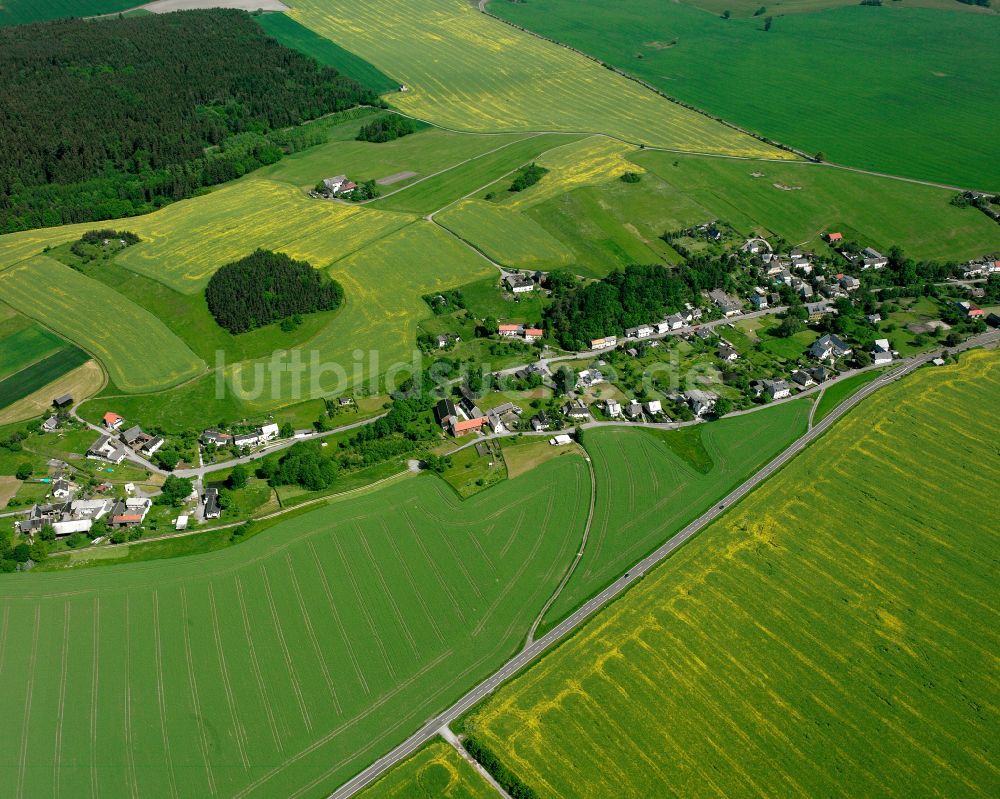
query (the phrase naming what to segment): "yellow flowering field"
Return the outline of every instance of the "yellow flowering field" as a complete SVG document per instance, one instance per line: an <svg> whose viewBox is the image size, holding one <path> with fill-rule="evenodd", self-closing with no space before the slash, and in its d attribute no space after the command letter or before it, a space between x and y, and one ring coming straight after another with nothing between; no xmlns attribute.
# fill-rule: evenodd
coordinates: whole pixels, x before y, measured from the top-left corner
<svg viewBox="0 0 1000 799"><path fill-rule="evenodd" d="M170 387L196 376L206 368L205 363L159 319L118 292L48 257L38 256L0 272L0 297L17 310L41 322L94 355L102 362L117 387L126 392L153 391Z"/></svg>
<svg viewBox="0 0 1000 799"><path fill-rule="evenodd" d="M366 59L405 84L409 88L391 99L404 111L451 129L484 131L554 130L605 133L635 142L699 152L782 158L790 156L663 98L587 58L495 20L461 0L372 0L363 4L346 0L296 0L289 13L299 22Z"/></svg>
<svg viewBox="0 0 1000 799"><path fill-rule="evenodd" d="M925 369L863 402L814 445L566 643L475 711L466 725L543 797L766 796L994 797L1000 787L998 652L1000 648L1000 585L997 581L996 483L1000 473L1000 353L979 351L962 355L959 365Z"/></svg>

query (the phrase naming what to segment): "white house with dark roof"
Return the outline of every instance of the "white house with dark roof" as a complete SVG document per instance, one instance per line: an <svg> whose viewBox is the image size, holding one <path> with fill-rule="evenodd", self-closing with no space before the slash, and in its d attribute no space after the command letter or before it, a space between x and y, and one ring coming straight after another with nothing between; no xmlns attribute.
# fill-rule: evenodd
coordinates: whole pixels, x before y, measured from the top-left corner
<svg viewBox="0 0 1000 799"><path fill-rule="evenodd" d="M832 360L843 357L851 353L852 349L835 334L825 334L814 342L809 351L811 356L819 360Z"/></svg>

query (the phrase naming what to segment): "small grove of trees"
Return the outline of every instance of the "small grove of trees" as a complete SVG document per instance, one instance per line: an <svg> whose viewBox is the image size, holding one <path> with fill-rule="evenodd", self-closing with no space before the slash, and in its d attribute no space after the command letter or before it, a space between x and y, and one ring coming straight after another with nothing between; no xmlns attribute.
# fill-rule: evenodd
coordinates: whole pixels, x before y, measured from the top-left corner
<svg viewBox="0 0 1000 799"><path fill-rule="evenodd" d="M509 192L519 192L524 190L537 183L549 170L533 162L524 167L518 172L509 188Z"/></svg>
<svg viewBox="0 0 1000 799"><path fill-rule="evenodd" d="M639 173L632 171L626 171L620 176L620 180L625 183L633 184L641 182L641 176Z"/></svg>
<svg viewBox="0 0 1000 799"><path fill-rule="evenodd" d="M167 476L161 490L161 494L155 498L156 504L165 505L176 507L180 506L186 498L190 496L193 489L193 485L191 479L187 478L180 478L172 474Z"/></svg>
<svg viewBox="0 0 1000 799"><path fill-rule="evenodd" d="M463 741L463 745L467 752L484 767L487 771L513 799L537 799L537 793L520 779L521 778L505 766L493 752L476 738L469 736Z"/></svg>
<svg viewBox="0 0 1000 799"><path fill-rule="evenodd" d="M414 133L417 129L416 123L410 118L394 114L386 114L362 126L356 140L377 143L384 143Z"/></svg>
<svg viewBox="0 0 1000 799"><path fill-rule="evenodd" d="M211 277L205 291L208 308L219 324L230 332L237 334L300 314L336 309L343 301L343 290L339 283L323 275L306 262L294 260L284 254L259 249L247 257L224 266Z"/></svg>

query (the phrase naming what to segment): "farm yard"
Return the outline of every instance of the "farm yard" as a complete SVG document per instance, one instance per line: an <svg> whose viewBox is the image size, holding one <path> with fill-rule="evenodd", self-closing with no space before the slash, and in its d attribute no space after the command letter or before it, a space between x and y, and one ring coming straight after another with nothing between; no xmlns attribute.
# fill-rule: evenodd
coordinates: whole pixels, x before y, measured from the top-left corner
<svg viewBox="0 0 1000 799"><path fill-rule="evenodd" d="M722 420L716 423L680 431L656 431L622 428L606 428L586 431L585 445L592 458L597 480L597 500L590 538L579 567L543 620L546 627L552 626L648 553L792 443L806 430L811 401L804 399L751 414Z"/></svg>
<svg viewBox="0 0 1000 799"><path fill-rule="evenodd" d="M781 471L581 629L575 637L496 693L466 719L463 729L486 744L540 796L763 795L995 796L998 783L996 652L998 588L993 571L997 544L994 519L981 510L997 479L995 443L1000 435L1000 355L981 351L962 354L958 365L924 369L867 399Z"/></svg>
<svg viewBox="0 0 1000 799"><path fill-rule="evenodd" d="M670 103L582 57L514 29L477 12L473 6L457 0L384 0L362 6L342 0L299 0L288 12L295 20L342 45L384 71L406 81L408 90L393 99L400 109L440 126L469 131L550 130L572 132L603 132L633 141L692 151L784 158L785 154L700 115Z"/></svg>
<svg viewBox="0 0 1000 799"><path fill-rule="evenodd" d="M970 54L991 51L990 45L1000 34L1000 20L995 13L955 13L966 7L954 2L931 9L892 3L890 8L851 6L817 8L815 13L784 14L782 6L766 6L766 14L745 19L723 19L730 6L722 2L714 14L680 3L666 5L655 0L626 0L612 5L571 0L541 0L529 3L490 2L487 11L608 62L685 102L771 138L851 166L983 190L1000 190L1000 169L979 129L980 122L1000 115L1000 103L991 78L997 64L994 55L988 65Z"/></svg>
<svg viewBox="0 0 1000 799"><path fill-rule="evenodd" d="M1 581L3 640L26 643L3 651L3 673L24 675L0 696L0 713L9 721L9 753L0 769L0 792L11 797L63 794L244 796L314 795L332 787L403 736L412 725L508 657L554 586L579 540L590 484L581 458L563 458L539 468L530 479L511 481L461 504L441 481L428 477L404 480L286 521L236 547L208 555L60 574L37 575L29 592L16 580ZM548 491L550 481L564 490Z"/></svg>

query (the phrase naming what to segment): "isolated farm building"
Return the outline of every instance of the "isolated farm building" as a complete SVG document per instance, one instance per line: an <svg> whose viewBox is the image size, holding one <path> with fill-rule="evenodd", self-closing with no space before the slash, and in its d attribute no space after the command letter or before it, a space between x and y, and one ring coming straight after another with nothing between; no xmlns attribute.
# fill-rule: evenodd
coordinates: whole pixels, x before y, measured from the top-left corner
<svg viewBox="0 0 1000 799"><path fill-rule="evenodd" d="M221 508L219 504L218 497L219 492L217 488L208 488L205 492L203 499L204 507L204 519L211 519L219 518L221 515Z"/></svg>
<svg viewBox="0 0 1000 799"><path fill-rule="evenodd" d="M59 425L59 420L57 416L53 414L42 423L41 428L43 432L52 432L58 429Z"/></svg>
<svg viewBox="0 0 1000 799"><path fill-rule="evenodd" d="M568 435L564 434L559 434L549 440L550 445L559 446L570 444L572 442L572 438Z"/></svg>
<svg viewBox="0 0 1000 799"><path fill-rule="evenodd" d="M448 399L441 399L435 407L435 418L438 424L443 427L448 426L453 418L457 417L457 411L453 402Z"/></svg>
<svg viewBox="0 0 1000 799"><path fill-rule="evenodd" d="M620 416L622 412L621 404L616 399L608 399L605 403L605 411L610 418L616 418Z"/></svg>
<svg viewBox="0 0 1000 799"><path fill-rule="evenodd" d="M509 324L502 324L498 326L498 332L501 337L511 338L521 336L523 333L523 328L521 325Z"/></svg>
<svg viewBox="0 0 1000 799"><path fill-rule="evenodd" d="M108 411L104 415L103 420L105 427L111 430L116 430L120 429L124 422L123 417L113 412Z"/></svg>
<svg viewBox="0 0 1000 799"><path fill-rule="evenodd" d="M101 435L87 451L87 457L89 458L106 460L114 464L119 464L125 459L127 452L125 448L117 441L112 439L107 435Z"/></svg>
<svg viewBox="0 0 1000 799"><path fill-rule="evenodd" d="M591 348L595 350L599 349L612 348L617 346L617 336L609 336L600 338L592 339L590 344Z"/></svg>
<svg viewBox="0 0 1000 799"><path fill-rule="evenodd" d="M543 330L539 328L528 328L524 330L524 337L525 341L530 342L536 341L542 338L544 334Z"/></svg>
<svg viewBox="0 0 1000 799"><path fill-rule="evenodd" d="M185 514L180 514L175 521L174 526L175 530L179 531L187 529L188 524L189 520L189 516Z"/></svg>
<svg viewBox="0 0 1000 799"><path fill-rule="evenodd" d="M893 357L891 346L889 339L877 339L874 343L874 347L872 351L873 361L876 364L886 364L891 362Z"/></svg>
<svg viewBox="0 0 1000 799"><path fill-rule="evenodd" d="M819 360L826 360L838 358L845 356L851 353L851 348L837 336L834 334L825 334L815 341L811 347L809 352L815 358Z"/></svg>
<svg viewBox="0 0 1000 799"><path fill-rule="evenodd" d="M702 416L710 412L714 407L718 397L716 393L697 389L685 391L684 396L692 411L697 416Z"/></svg>
<svg viewBox="0 0 1000 799"><path fill-rule="evenodd" d="M72 405L73 401L72 395L68 394L58 396L54 399L52 404L57 408L61 409Z"/></svg>
<svg viewBox="0 0 1000 799"><path fill-rule="evenodd" d="M539 411L531 420L531 425L534 431L539 432L548 430L551 424L551 420L544 411Z"/></svg>
<svg viewBox="0 0 1000 799"><path fill-rule="evenodd" d="M512 293L519 294L529 292L534 289L534 281L529 277L523 276L519 274L509 274L505 276L504 281Z"/></svg>
<svg viewBox="0 0 1000 799"><path fill-rule="evenodd" d="M712 302L716 304L725 316L729 316L737 314L741 311L742 304L739 299L734 297L719 289L715 289L708 293Z"/></svg>
<svg viewBox="0 0 1000 799"><path fill-rule="evenodd" d="M208 429L202 432L201 439L202 443L206 445L225 446L232 442L232 435L212 429Z"/></svg>
<svg viewBox="0 0 1000 799"><path fill-rule="evenodd" d="M638 339L646 338L652 335L655 331L654 327L647 325L638 326L626 329L625 333L627 338L640 338Z"/></svg>
<svg viewBox="0 0 1000 799"><path fill-rule="evenodd" d="M829 232L826 236L828 242L832 244L843 240L843 234L839 232Z"/></svg>
<svg viewBox="0 0 1000 799"><path fill-rule="evenodd" d="M157 436L151 438L142 445L140 449L141 453L147 456L151 456L164 445L165 441L162 437Z"/></svg>
<svg viewBox="0 0 1000 799"><path fill-rule="evenodd" d="M791 396L791 390L786 380L766 380L764 383L764 395L770 400L774 400L786 398Z"/></svg>
<svg viewBox="0 0 1000 799"><path fill-rule="evenodd" d="M336 195L349 192L356 188L356 183L348 179L346 175L340 175L330 178L324 179L323 182L327 192L332 195Z"/></svg>
<svg viewBox="0 0 1000 799"><path fill-rule="evenodd" d="M807 388L816 384L810 372L800 369L795 369L790 376L792 381L794 382L802 388Z"/></svg>
<svg viewBox="0 0 1000 799"><path fill-rule="evenodd" d="M577 420L590 418L590 413L584 402L580 399L574 399L564 405L562 410L564 415Z"/></svg>

